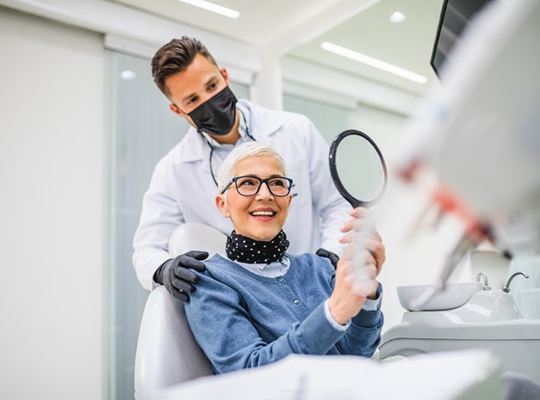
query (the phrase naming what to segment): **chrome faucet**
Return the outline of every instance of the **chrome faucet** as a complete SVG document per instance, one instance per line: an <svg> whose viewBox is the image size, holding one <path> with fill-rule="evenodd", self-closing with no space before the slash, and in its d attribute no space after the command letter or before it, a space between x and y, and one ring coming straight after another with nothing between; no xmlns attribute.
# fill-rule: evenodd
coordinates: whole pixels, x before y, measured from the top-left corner
<svg viewBox="0 0 540 400"><path fill-rule="evenodd" d="M486 274L481 272L479 272L476 277L476 281L479 282L480 282L481 278L483 282L483 286L482 290L491 290L491 288L489 285L488 278Z"/></svg>
<svg viewBox="0 0 540 400"><path fill-rule="evenodd" d="M506 284L502 289L502 291L506 293L510 293L510 285L512 281L515 277L520 275L524 277L525 279L529 279L529 275L523 272L516 272L510 276Z"/></svg>

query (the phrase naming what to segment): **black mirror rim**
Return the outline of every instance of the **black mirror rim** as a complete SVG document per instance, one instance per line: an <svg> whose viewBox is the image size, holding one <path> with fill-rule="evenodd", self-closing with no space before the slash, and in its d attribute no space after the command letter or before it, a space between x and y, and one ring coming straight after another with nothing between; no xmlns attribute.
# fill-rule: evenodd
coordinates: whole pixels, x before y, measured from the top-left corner
<svg viewBox="0 0 540 400"><path fill-rule="evenodd" d="M340 133L334 140L331 145L329 155L329 162L331 175L336 186L340 194L351 204L353 208L360 207L370 207L378 202L385 192L387 184L388 177L386 164L380 150L374 141L366 134L358 130L347 130ZM377 153L381 162L383 168L384 178L383 186L380 193L372 200L366 201L357 199L346 190L341 180L337 171L336 160L337 162L336 151L341 140L351 135L362 136L365 139L373 146Z"/></svg>

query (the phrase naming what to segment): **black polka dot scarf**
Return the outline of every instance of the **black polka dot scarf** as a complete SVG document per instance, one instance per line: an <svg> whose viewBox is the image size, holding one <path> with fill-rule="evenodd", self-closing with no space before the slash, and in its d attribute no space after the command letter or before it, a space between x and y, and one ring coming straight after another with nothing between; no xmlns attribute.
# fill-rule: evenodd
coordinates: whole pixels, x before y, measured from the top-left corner
<svg viewBox="0 0 540 400"><path fill-rule="evenodd" d="M258 241L239 234L234 231L227 237L226 250L227 257L231 260L249 264L260 263L269 263L277 261L281 261L289 245L285 232L282 229L271 241Z"/></svg>

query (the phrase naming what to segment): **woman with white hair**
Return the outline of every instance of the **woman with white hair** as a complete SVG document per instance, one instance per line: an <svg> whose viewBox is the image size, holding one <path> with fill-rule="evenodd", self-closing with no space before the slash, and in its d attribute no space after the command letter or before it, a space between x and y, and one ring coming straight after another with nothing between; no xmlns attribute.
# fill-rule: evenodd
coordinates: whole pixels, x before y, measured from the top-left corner
<svg viewBox="0 0 540 400"><path fill-rule="evenodd" d="M352 219L343 227L344 237L341 241L348 246L336 269L328 259L314 254L292 255L286 253L289 243L282 229L292 200L290 192L293 181L286 177L285 165L278 153L270 146L256 142L250 142L237 147L222 164L218 174L219 193L216 197L216 205L224 217L231 219L234 229L228 238L224 255L217 255L204 262L207 270L198 274L199 283L185 307L186 315L194 336L211 363L215 373L220 373L264 365L281 359L290 354L345 354L371 357L379 342L383 316L380 310L381 288L376 279L384 259L384 247L375 231L364 242L365 246L361 250L352 243L359 230L365 228L364 210L356 209L351 212ZM353 271L361 268L363 280L353 279Z"/></svg>

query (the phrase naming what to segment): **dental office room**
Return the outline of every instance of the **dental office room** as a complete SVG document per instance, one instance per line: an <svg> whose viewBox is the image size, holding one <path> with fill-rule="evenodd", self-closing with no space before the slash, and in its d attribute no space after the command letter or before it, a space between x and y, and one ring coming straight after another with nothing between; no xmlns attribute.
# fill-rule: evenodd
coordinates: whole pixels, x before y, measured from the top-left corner
<svg viewBox="0 0 540 400"><path fill-rule="evenodd" d="M540 399L540 2L533 0L214 0L0 0L0 55L1 268L6 282L0 298L0 399L422 399L431 400Z"/></svg>

